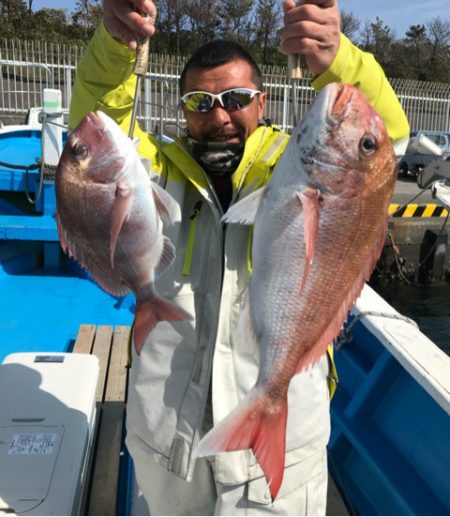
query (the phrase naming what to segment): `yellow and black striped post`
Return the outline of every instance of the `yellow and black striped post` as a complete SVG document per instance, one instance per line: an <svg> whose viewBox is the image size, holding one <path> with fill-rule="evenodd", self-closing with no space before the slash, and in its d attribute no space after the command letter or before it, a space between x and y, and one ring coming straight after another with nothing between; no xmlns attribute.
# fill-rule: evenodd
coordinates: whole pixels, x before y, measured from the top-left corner
<svg viewBox="0 0 450 517"><path fill-rule="evenodd" d="M447 217L449 211L442 206L438 204L408 204L404 206L400 204L390 204L388 212L389 216L393 217L410 218L414 218L443 217Z"/></svg>

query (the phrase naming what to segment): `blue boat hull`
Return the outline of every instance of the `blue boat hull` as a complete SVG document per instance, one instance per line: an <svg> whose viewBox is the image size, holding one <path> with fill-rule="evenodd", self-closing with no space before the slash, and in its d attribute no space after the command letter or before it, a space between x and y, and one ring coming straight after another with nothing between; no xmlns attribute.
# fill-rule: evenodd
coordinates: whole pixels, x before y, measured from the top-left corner
<svg viewBox="0 0 450 517"><path fill-rule="evenodd" d="M380 329L394 327L397 333L404 336L404 345L396 347L394 331L389 337L389 343L384 343L374 328L365 326L363 318L351 328L352 337L335 355L340 381L331 406L332 434L329 446L329 468L335 482L344 498L351 513L358 515L450 515L450 449L449 382L449 359L412 325L392 319L380 317L375 325ZM414 355L408 356L415 346L424 351L428 346L431 352L417 365Z"/></svg>

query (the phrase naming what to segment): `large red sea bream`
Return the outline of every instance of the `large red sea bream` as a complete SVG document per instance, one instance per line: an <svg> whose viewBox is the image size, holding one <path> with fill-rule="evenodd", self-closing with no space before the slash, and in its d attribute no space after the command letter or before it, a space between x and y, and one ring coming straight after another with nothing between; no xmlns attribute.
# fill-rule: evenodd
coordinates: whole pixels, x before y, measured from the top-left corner
<svg viewBox="0 0 450 517"><path fill-rule="evenodd" d="M136 296L136 315L134 327L134 346L139 353L148 334L159 321L191 319L190 315L181 308L158 295L154 288L155 271L161 272L172 263L175 255L174 245L162 233L162 220L169 224L180 218L179 209L173 198L151 180L140 159L133 143L113 120L101 112L88 114L71 134L64 148L56 174L57 222L62 248L88 270L103 289L114 295L120 296L132 291Z"/></svg>
<svg viewBox="0 0 450 517"><path fill-rule="evenodd" d="M325 352L328 344L337 336L354 302L372 271L382 250L387 228L388 207L396 179L396 159L383 122L363 95L351 85L330 84L321 91L306 116L295 130L267 185L229 208L223 219L229 223L255 224L252 248L253 271L250 283L248 315L243 320L244 334L257 340L261 356L259 373L255 386L233 411L203 438L196 451L196 456L206 456L224 452L251 448L266 477L274 500L283 480L288 407L287 394L291 378L317 362Z"/></svg>

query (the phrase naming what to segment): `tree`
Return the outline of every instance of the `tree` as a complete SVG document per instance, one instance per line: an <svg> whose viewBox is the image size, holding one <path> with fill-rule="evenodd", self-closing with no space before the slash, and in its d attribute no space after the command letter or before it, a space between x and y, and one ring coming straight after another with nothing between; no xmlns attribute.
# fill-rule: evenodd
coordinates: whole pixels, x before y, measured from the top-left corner
<svg viewBox="0 0 450 517"><path fill-rule="evenodd" d="M65 12L63 9L53 9L43 8L33 14L33 20L32 39L40 41L65 42L70 42L70 36L67 29L68 25Z"/></svg>
<svg viewBox="0 0 450 517"><path fill-rule="evenodd" d="M181 55L181 49L186 50L186 45L187 41L183 41L183 36L186 32L188 16L186 12L186 4L185 0L167 0L163 2L161 0L158 5L157 31L155 39L156 41L156 46L161 48L161 51L172 53L175 51L177 55ZM154 43L151 47L155 48Z"/></svg>
<svg viewBox="0 0 450 517"><path fill-rule="evenodd" d="M438 17L433 19L427 24L429 45L430 45L430 56L427 64L428 66L429 72L435 80L443 81L447 82L450 81L450 69L449 65L450 59L450 22L441 20L443 19Z"/></svg>
<svg viewBox="0 0 450 517"><path fill-rule="evenodd" d="M417 78L424 77L425 72L424 69L424 60L428 42L427 33L424 25L411 25L406 32L406 44L414 49L414 64L413 68L415 69Z"/></svg>
<svg viewBox="0 0 450 517"><path fill-rule="evenodd" d="M355 33L359 32L360 26L360 20L351 12L347 13L347 12L341 9L340 16L341 32L350 39L354 41L355 39Z"/></svg>
<svg viewBox="0 0 450 517"><path fill-rule="evenodd" d="M363 49L372 52L378 61L384 69L386 73L390 73L392 68L391 64L392 56L392 46L395 40L394 34L391 28L384 23L378 16L374 22L366 22L362 34L361 45Z"/></svg>
<svg viewBox="0 0 450 517"><path fill-rule="evenodd" d="M254 21L255 33L255 42L256 46L259 50L260 60L263 64L270 64L269 59L270 50L274 51L278 46L277 39L282 17L280 3L276 0L258 0Z"/></svg>
<svg viewBox="0 0 450 517"><path fill-rule="evenodd" d="M29 15L25 3L20 0L0 0L0 18L1 36L5 38L26 38L26 29L28 26L28 19Z"/></svg>
<svg viewBox="0 0 450 517"><path fill-rule="evenodd" d="M223 0L221 8L221 16L223 20L222 25L222 35L226 38L235 38L241 43L247 43L250 39L250 26L251 28L250 15L253 4L253 0Z"/></svg>
<svg viewBox="0 0 450 517"><path fill-rule="evenodd" d="M450 22L444 21L439 17L438 17L431 20L427 25L428 32L430 41L432 48L432 58L439 55L446 56L448 57L450 52Z"/></svg>
<svg viewBox="0 0 450 517"><path fill-rule="evenodd" d="M101 19L103 14L101 0L77 0L75 9L72 14L73 23L81 29L85 41L89 40L92 36Z"/></svg>
<svg viewBox="0 0 450 517"><path fill-rule="evenodd" d="M220 2L217 0L186 0L186 11L188 15L191 28L192 40L195 49L202 44L207 42L214 38L218 31L221 23L220 12Z"/></svg>

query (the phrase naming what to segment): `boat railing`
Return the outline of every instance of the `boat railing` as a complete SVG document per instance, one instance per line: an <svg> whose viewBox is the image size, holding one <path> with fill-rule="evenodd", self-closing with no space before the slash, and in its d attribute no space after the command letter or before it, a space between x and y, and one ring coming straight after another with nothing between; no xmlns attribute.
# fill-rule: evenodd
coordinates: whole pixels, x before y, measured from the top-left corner
<svg viewBox="0 0 450 517"><path fill-rule="evenodd" d="M49 85L52 89L54 86L54 77L53 73L51 69L48 65L41 63L22 61L3 59L0 59L0 66L7 66L20 67L35 68L44 70L48 76Z"/></svg>

